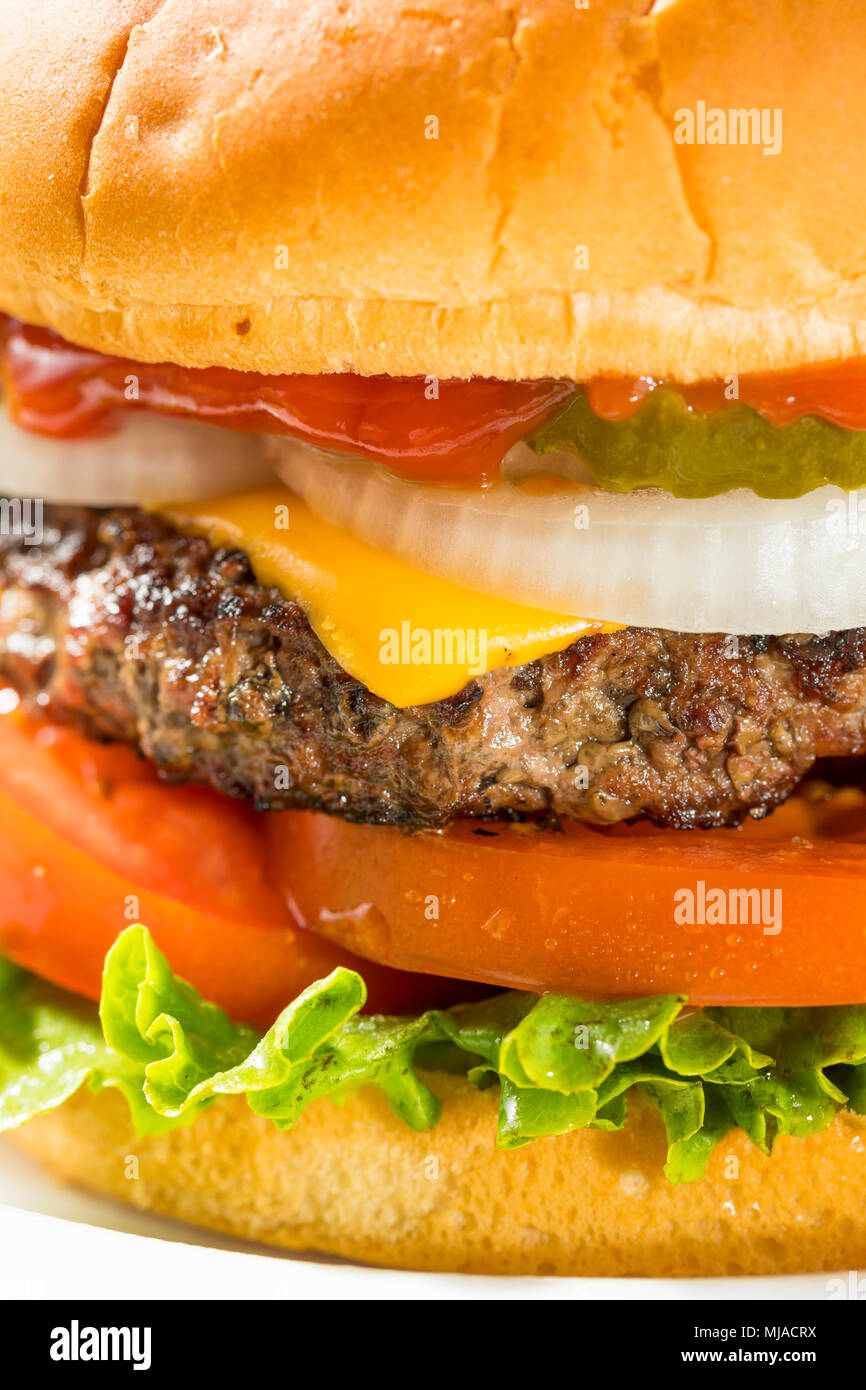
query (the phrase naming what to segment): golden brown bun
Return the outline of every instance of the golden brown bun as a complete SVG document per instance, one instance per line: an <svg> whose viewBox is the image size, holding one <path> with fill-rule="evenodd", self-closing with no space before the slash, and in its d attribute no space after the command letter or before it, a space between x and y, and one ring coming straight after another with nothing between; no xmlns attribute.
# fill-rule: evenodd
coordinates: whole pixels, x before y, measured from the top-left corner
<svg viewBox="0 0 866 1390"><path fill-rule="evenodd" d="M379 1264L421 1269L514 1274L698 1276L783 1273L851 1268L866 1264L866 1208L863 1201L865 1119L844 1115L820 1136L779 1142L771 1160L761 1155L739 1132L722 1143L701 1183L671 1187L663 1176L664 1138L656 1115L639 1103L623 1132L581 1131L505 1153L494 1147L496 1092L476 1092L461 1078L426 1077L445 1102L442 1119L430 1133L415 1134L393 1116L380 1092L360 1091L341 1109L324 1100L310 1105L293 1131L282 1135L269 1122L253 1116L242 1098L216 1102L191 1126L158 1138L135 1140L123 1100L114 1092L95 1097L84 1089L61 1109L29 1123L14 1134L17 1143L70 1181L182 1220L290 1249L324 1251ZM128 1159L138 1157L138 1177Z"/></svg>
<svg viewBox="0 0 866 1390"><path fill-rule="evenodd" d="M866 38L861 0L667 0L594 0L582 11L569 0L451 0L407 6L400 0L243 0L5 0L0 38L0 308L100 349L141 359L278 371L589 376L602 372L673 373L684 380L866 353L866 180L863 176ZM782 110L782 149L769 157L758 145L675 144L676 112L709 107ZM577 247L587 247L589 267L574 265Z"/></svg>

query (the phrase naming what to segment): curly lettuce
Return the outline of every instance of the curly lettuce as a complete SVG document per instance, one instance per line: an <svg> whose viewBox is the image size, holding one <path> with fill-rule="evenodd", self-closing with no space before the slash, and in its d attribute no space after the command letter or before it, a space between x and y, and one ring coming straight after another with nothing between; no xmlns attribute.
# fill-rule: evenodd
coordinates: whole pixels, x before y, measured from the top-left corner
<svg viewBox="0 0 866 1390"><path fill-rule="evenodd" d="M496 1142L505 1149L584 1127L618 1130L626 1121L629 1095L636 1089L657 1109L669 1139L666 1174L673 1183L699 1178L716 1143L737 1126L767 1155L780 1135L802 1136L827 1127L843 1106L866 1114L866 1006L801 1009L743 1008L692 1010L680 994L606 1003L509 991L478 1002L408 1018L361 1015L366 989L358 973L340 967L289 1004L265 1035L237 1022L176 976L144 926L123 931L106 958L99 1009L0 959L0 1132L61 1104L81 1086L118 1088L126 1099L137 1134L153 1134L194 1121L199 1112L225 1095L242 1094L253 1111L288 1130L311 1101L325 1097L338 1102L362 1086L378 1086L398 1118L417 1131L434 1126L441 1106L421 1075L434 1070L463 1071L472 1085L500 1087Z"/></svg>

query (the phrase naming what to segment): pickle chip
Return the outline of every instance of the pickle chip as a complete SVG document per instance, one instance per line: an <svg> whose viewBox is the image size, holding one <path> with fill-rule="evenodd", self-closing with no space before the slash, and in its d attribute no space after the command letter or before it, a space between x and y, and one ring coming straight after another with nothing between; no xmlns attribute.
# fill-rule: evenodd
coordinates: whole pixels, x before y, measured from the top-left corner
<svg viewBox="0 0 866 1390"><path fill-rule="evenodd" d="M538 454L561 450L575 452L590 469L600 487L619 493L642 487L660 487L681 498L706 498L739 488L751 489L757 496L776 499L795 498L829 483L850 491L866 485L866 431L849 430L811 415L785 426L775 426L749 405L735 402L706 415L688 407L676 389L661 387L651 393L631 418L614 423L594 414L585 393L581 390L566 410L527 440Z"/></svg>

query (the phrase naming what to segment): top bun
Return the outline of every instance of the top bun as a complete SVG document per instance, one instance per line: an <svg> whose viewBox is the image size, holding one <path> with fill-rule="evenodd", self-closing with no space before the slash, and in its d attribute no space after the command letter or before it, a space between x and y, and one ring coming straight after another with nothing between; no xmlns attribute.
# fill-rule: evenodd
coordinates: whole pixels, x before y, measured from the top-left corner
<svg viewBox="0 0 866 1390"><path fill-rule="evenodd" d="M266 371L570 377L646 372L688 380L866 353L866 181L862 154L866 128L866 37L861 0L656 0L418 0L53 0L4 0L0 42L0 310L57 329L75 342L132 358Z"/></svg>

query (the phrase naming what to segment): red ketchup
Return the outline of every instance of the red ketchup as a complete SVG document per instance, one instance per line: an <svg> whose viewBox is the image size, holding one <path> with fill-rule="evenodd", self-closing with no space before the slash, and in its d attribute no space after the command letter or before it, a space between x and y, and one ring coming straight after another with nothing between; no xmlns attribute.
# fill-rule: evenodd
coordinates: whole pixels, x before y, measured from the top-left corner
<svg viewBox="0 0 866 1390"><path fill-rule="evenodd" d="M200 369L134 362L71 345L52 331L0 317L0 378L10 415L23 428L55 438L78 438L116 429L124 410L143 409L209 422L233 430L291 435L322 448L362 455L406 479L461 487L485 486L496 479L504 453L568 404L578 387L564 380L504 381L480 378L466 380L338 374L273 376L218 367ZM778 372L746 375L684 386L647 376L595 378L584 386L592 410L607 421L628 420L652 391L665 384L678 390L690 408L702 412L716 411L737 400L750 404L777 426L814 414L850 429L866 429L866 358Z"/></svg>
<svg viewBox="0 0 866 1390"><path fill-rule="evenodd" d="M363 455L406 479L462 486L483 486L496 479L503 454L567 403L576 390L572 383L548 379L520 383L487 379L457 380L337 374L272 376L217 367L196 370L168 364L143 364L73 346L49 330L27 326L7 318L3 328L0 370L7 405L13 419L23 428L56 438L74 438L112 430L125 409L146 409L204 421L239 431L289 434L320 447Z"/></svg>
<svg viewBox="0 0 866 1390"><path fill-rule="evenodd" d="M792 370L735 376L688 385L682 385L647 376L597 378L584 387L593 413L609 421L621 421L630 418L652 391L666 385L678 391L690 408L702 413L710 413L737 401L749 404L774 425L783 426L806 416L818 416L851 430L866 430L866 358L854 358L843 362L809 365Z"/></svg>

